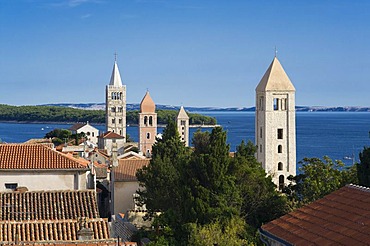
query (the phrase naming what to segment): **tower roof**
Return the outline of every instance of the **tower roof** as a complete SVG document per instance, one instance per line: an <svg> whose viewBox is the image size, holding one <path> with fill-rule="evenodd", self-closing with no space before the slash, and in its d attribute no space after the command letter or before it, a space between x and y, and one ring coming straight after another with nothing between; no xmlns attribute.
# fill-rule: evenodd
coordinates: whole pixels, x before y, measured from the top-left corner
<svg viewBox="0 0 370 246"><path fill-rule="evenodd" d="M109 86L110 85L118 87L122 86L121 76L120 75L118 67L117 62L115 61L111 77Z"/></svg>
<svg viewBox="0 0 370 246"><path fill-rule="evenodd" d="M182 105L178 114L177 118L185 119L189 119L189 117L184 109L184 108Z"/></svg>
<svg viewBox="0 0 370 246"><path fill-rule="evenodd" d="M256 88L256 91L295 91L295 88L287 75L284 70L277 57L274 57L273 61L272 62L262 78L260 82Z"/></svg>
<svg viewBox="0 0 370 246"><path fill-rule="evenodd" d="M140 107L140 112L143 113L154 113L155 111L155 104L151 97L149 93L149 91L147 91L144 97L141 102Z"/></svg>

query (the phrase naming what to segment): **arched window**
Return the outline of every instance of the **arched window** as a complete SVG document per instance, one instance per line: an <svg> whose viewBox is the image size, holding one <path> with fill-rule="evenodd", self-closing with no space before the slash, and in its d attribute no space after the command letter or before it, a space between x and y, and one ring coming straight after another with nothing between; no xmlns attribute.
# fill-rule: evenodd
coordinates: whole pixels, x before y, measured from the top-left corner
<svg viewBox="0 0 370 246"><path fill-rule="evenodd" d="M283 170L283 164L284 163L280 162L278 164L278 170L281 171Z"/></svg>
<svg viewBox="0 0 370 246"><path fill-rule="evenodd" d="M147 137L146 135L147 139L150 139L150 133L147 133Z"/></svg>
<svg viewBox="0 0 370 246"><path fill-rule="evenodd" d="M282 153L282 145L278 145L278 153Z"/></svg>
<svg viewBox="0 0 370 246"><path fill-rule="evenodd" d="M279 178L279 190L282 190L284 187L285 186L284 181L284 175L280 175Z"/></svg>
<svg viewBox="0 0 370 246"><path fill-rule="evenodd" d="M111 95L111 99L114 100L114 92L112 92Z"/></svg>
<svg viewBox="0 0 370 246"><path fill-rule="evenodd" d="M122 92L120 92L119 97L120 100L122 100L123 96Z"/></svg>
<svg viewBox="0 0 370 246"><path fill-rule="evenodd" d="M151 115L149 118L149 125L152 126L153 124L153 120Z"/></svg>
<svg viewBox="0 0 370 246"><path fill-rule="evenodd" d="M148 117L146 116L144 116L144 125L147 126L148 122Z"/></svg>

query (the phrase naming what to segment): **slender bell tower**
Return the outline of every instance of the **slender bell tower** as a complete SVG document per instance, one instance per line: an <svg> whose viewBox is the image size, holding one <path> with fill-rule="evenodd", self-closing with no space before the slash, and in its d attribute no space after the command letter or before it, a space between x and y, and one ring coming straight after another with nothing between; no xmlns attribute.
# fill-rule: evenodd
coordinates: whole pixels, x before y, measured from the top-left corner
<svg viewBox="0 0 370 246"><path fill-rule="evenodd" d="M111 77L109 85L106 86L106 131L110 131L118 134L126 138L126 86L122 84L121 78L118 67L116 58L115 56L115 60Z"/></svg>
<svg viewBox="0 0 370 246"><path fill-rule="evenodd" d="M152 152L152 146L155 142L156 137L157 133L157 113L155 113L155 104L150 95L148 90L141 102L140 106L139 121L139 149L145 156L150 157Z"/></svg>
<svg viewBox="0 0 370 246"><path fill-rule="evenodd" d="M185 146L188 147L189 145L189 117L184 109L183 105L182 107L181 105L177 118L177 126L180 137L180 140L185 143Z"/></svg>
<svg viewBox="0 0 370 246"><path fill-rule="evenodd" d="M276 56L275 57L256 88L256 106L255 129L255 139L257 147L257 160L261 163L267 174L271 175L273 182L277 185L280 191L287 183L287 177L290 175L296 176L296 139L295 108L295 88L288 77Z"/></svg>

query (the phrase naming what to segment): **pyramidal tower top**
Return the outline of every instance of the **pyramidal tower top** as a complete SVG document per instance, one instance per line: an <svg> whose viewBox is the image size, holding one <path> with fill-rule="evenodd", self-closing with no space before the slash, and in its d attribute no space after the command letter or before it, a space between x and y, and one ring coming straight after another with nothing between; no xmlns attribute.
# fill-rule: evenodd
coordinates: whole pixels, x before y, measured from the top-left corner
<svg viewBox="0 0 370 246"><path fill-rule="evenodd" d="M113 86L118 87L122 86L122 82L120 74L117 63L116 56L115 54L115 58L114 65L110 81L110 84L109 85Z"/></svg>
<svg viewBox="0 0 370 246"><path fill-rule="evenodd" d="M189 119L189 117L186 112L183 106L181 106L178 114L177 118L185 119Z"/></svg>
<svg viewBox="0 0 370 246"><path fill-rule="evenodd" d="M257 93L258 92L269 91L295 91L295 88L287 75L277 57L275 56L272 62L267 70L256 88Z"/></svg>
<svg viewBox="0 0 370 246"><path fill-rule="evenodd" d="M144 97L141 102L140 107L140 112L143 113L155 113L155 107L156 107L154 102L149 93L149 91L147 91Z"/></svg>

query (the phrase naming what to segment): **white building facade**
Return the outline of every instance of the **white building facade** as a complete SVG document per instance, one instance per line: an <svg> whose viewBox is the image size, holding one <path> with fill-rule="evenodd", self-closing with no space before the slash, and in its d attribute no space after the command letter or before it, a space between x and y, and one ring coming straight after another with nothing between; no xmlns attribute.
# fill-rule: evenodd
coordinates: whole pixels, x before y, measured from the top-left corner
<svg viewBox="0 0 370 246"><path fill-rule="evenodd" d="M277 185L280 191L288 182L286 178L290 175L296 176L296 134L295 111L295 89L280 63L276 56L256 88L256 106L255 129L255 139L257 148L257 160L261 163L267 174L271 175L273 182Z"/></svg>

